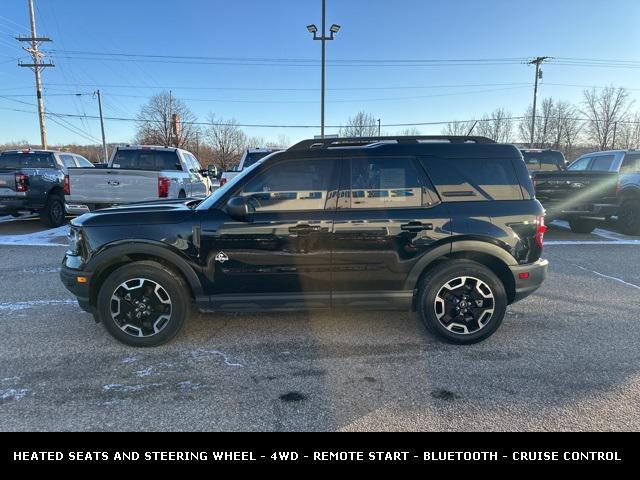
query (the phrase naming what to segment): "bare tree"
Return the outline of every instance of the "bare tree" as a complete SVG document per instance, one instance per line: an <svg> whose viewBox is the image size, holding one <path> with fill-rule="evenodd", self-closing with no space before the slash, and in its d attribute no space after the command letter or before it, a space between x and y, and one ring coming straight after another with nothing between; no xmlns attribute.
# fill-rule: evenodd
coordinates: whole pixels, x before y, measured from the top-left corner
<svg viewBox="0 0 640 480"><path fill-rule="evenodd" d="M441 132L443 135L454 136L464 136L470 133L469 131L473 125L473 122L463 121L455 121L447 123Z"/></svg>
<svg viewBox="0 0 640 480"><path fill-rule="evenodd" d="M340 128L339 135L342 137L373 137L378 136L378 129L377 120L374 116L363 111L359 111L355 116L349 118L345 126Z"/></svg>
<svg viewBox="0 0 640 480"><path fill-rule="evenodd" d="M614 147L623 148L623 149L640 148L640 110L632 116L629 116L628 120L618 125L618 130Z"/></svg>
<svg viewBox="0 0 640 480"><path fill-rule="evenodd" d="M552 98L546 98L541 103L536 112L534 139L533 146L540 148L549 146L553 142L557 108L557 106ZM523 117L518 124L518 130L521 141L527 143L531 143L531 135L533 108L531 104L527 109Z"/></svg>
<svg viewBox="0 0 640 480"><path fill-rule="evenodd" d="M513 121L511 118L511 113L499 107L488 115L485 114L478 124L476 128L478 135L485 136L492 139L497 142L502 143L509 143L512 141L513 127Z"/></svg>
<svg viewBox="0 0 640 480"><path fill-rule="evenodd" d="M419 129L418 129L414 127L407 127L399 132L398 135L403 136L418 136L422 135L422 134Z"/></svg>
<svg viewBox="0 0 640 480"><path fill-rule="evenodd" d="M627 118L629 107L633 104L629 100L629 94L627 90L623 88L616 88L611 86L603 89L599 92L595 89L587 90L584 91L583 109L582 113L589 119L587 126L588 139L601 150L605 150L612 146L614 128L616 128L618 122L622 122Z"/></svg>
<svg viewBox="0 0 640 480"><path fill-rule="evenodd" d="M168 91L164 91L151 97L147 104L142 106L137 116L137 123L136 142L144 144L169 145L181 147L194 141L196 129L194 125L196 118L184 102L174 97Z"/></svg>
<svg viewBox="0 0 640 480"><path fill-rule="evenodd" d="M247 144L247 138L245 134L237 124L236 119L225 120L216 116L215 114L209 113L208 120L209 125L204 132L205 140L213 153L213 163L221 169L226 170L237 164Z"/></svg>

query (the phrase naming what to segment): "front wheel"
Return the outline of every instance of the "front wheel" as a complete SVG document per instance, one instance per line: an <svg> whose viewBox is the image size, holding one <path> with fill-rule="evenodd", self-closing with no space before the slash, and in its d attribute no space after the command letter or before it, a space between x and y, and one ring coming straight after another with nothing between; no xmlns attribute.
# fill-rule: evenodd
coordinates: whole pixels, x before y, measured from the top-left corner
<svg viewBox="0 0 640 480"><path fill-rule="evenodd" d="M625 234L630 235L640 235L640 201L636 200L627 200L622 205L619 212L618 219L621 231Z"/></svg>
<svg viewBox="0 0 640 480"><path fill-rule="evenodd" d="M167 342L179 332L189 314L191 302L189 290L183 278L160 264L153 262L135 262L119 268L110 275L100 287L97 303L97 312L98 318L113 337L126 344L139 347L153 347Z"/></svg>
<svg viewBox="0 0 640 480"><path fill-rule="evenodd" d="M569 225L572 232L576 233L585 234L589 234L595 229L596 225L594 220L579 218L573 218L569 220Z"/></svg>
<svg viewBox="0 0 640 480"><path fill-rule="evenodd" d="M484 340L493 334L503 321L508 301L503 283L492 271L483 265L469 260L453 260L435 267L422 281L419 290L418 312L421 319L427 329L449 343L464 344L472 344Z"/></svg>

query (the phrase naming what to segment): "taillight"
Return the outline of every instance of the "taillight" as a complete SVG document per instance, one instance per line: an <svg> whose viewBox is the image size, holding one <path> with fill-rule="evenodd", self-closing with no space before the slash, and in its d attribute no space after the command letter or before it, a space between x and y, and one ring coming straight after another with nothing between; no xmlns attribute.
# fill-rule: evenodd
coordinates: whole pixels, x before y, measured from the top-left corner
<svg viewBox="0 0 640 480"><path fill-rule="evenodd" d="M544 234L547 230L547 227L544 222L544 216L537 216L536 219L536 232L534 237L536 246L541 249L543 249L544 238Z"/></svg>
<svg viewBox="0 0 640 480"><path fill-rule="evenodd" d="M71 195L70 182L69 175L67 174L65 174L63 183L63 187L64 195Z"/></svg>
<svg viewBox="0 0 640 480"><path fill-rule="evenodd" d="M27 175L20 173L16 173L15 176L16 191L19 192L25 192L28 190L29 186L29 180Z"/></svg>
<svg viewBox="0 0 640 480"><path fill-rule="evenodd" d="M224 186L227 182L227 178L221 178L220 181L220 187Z"/></svg>
<svg viewBox="0 0 640 480"><path fill-rule="evenodd" d="M169 193L170 182L170 178L160 176L159 178L158 176L158 197L161 198L167 198Z"/></svg>

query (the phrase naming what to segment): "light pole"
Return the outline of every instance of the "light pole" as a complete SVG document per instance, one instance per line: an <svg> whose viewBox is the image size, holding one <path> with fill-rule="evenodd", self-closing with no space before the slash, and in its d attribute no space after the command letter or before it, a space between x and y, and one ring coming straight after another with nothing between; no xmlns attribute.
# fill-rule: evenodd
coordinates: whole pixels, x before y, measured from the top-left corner
<svg viewBox="0 0 640 480"><path fill-rule="evenodd" d="M325 42L334 39L334 35L341 29L340 25L332 24L330 28L330 36L326 37L326 1L322 0L322 13L321 36L318 36L318 30L315 24L308 25L307 27L308 31L314 35L312 39L322 41L321 68L321 138L324 138L324 124L325 96Z"/></svg>

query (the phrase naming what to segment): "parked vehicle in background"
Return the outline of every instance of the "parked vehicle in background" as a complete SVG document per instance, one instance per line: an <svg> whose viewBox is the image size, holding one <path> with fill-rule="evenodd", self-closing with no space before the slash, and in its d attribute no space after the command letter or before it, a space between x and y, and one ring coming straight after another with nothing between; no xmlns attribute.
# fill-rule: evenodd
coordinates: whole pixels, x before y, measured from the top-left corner
<svg viewBox="0 0 640 480"><path fill-rule="evenodd" d="M231 170L223 172L220 179L220 186L222 186L237 175L246 168L247 168L266 156L279 150L280 149L264 148L247 148L245 151L238 165Z"/></svg>
<svg viewBox="0 0 640 480"><path fill-rule="evenodd" d="M21 213L38 213L44 224L50 227L56 227L62 225L65 220L64 192L65 176L69 168L74 168L79 170L92 169L93 164L83 157L73 153L48 150L33 150L28 148L23 150L5 151L0 154L0 214L7 214L18 217Z"/></svg>
<svg viewBox="0 0 640 480"><path fill-rule="evenodd" d="M107 167L92 170L68 169L65 195L69 214L81 214L101 208L117 205L168 198L205 197L211 193L211 187L206 177L208 173L203 169L194 155L187 151L179 148L156 146L126 146L115 148Z"/></svg>
<svg viewBox="0 0 640 480"><path fill-rule="evenodd" d="M536 196L546 209L548 217L568 219L572 231L578 233L590 233L595 227L598 220L606 219L617 215L620 229L624 233L632 235L640 235L640 150L616 150L590 153L583 155L570 164L564 172L537 172L533 174Z"/></svg>
<svg viewBox="0 0 640 480"><path fill-rule="evenodd" d="M550 149L520 149L527 167L530 172L537 171L558 171L566 168L566 161L562 152Z"/></svg>
<svg viewBox="0 0 640 480"><path fill-rule="evenodd" d="M302 309L416 310L427 329L448 342L463 344L478 342L492 335L504 319L507 305L526 297L538 288L546 276L548 262L541 258L545 228L542 205L535 199L530 177L517 148L481 137L380 137L307 140L268 156L249 167L202 202L176 202L126 206L85 215L72 221L70 244L60 274L63 283L115 338L133 346L153 346L168 341L181 329L194 301L201 310L261 311Z"/></svg>

